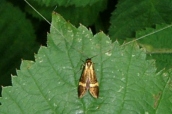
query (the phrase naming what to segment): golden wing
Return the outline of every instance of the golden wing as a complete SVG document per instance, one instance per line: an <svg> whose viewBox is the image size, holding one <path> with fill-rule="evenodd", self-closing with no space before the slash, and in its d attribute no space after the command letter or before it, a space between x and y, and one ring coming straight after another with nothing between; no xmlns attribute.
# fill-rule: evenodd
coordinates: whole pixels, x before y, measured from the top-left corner
<svg viewBox="0 0 172 114"><path fill-rule="evenodd" d="M86 67L84 66L81 77L80 77L78 89L78 97L81 98L83 97L86 92L88 88L86 87L87 85L86 86L87 80L88 80Z"/></svg>
<svg viewBox="0 0 172 114"><path fill-rule="evenodd" d="M99 87L98 83L94 69L93 64L92 65L93 68L91 72L92 73L90 77L90 84L89 88L90 86L89 90L90 94L95 98L98 98L99 94Z"/></svg>

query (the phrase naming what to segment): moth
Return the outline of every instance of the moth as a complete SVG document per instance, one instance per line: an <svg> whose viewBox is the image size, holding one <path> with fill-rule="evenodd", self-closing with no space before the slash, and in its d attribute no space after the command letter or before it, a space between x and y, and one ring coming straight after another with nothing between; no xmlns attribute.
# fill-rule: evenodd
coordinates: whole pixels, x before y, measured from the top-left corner
<svg viewBox="0 0 172 114"><path fill-rule="evenodd" d="M78 97L81 98L85 95L85 94L89 89L90 94L95 98L98 98L99 94L99 86L96 76L94 69L94 66L92 60L91 62L91 58L87 58L89 59L86 59L84 67L79 81L78 90Z"/></svg>

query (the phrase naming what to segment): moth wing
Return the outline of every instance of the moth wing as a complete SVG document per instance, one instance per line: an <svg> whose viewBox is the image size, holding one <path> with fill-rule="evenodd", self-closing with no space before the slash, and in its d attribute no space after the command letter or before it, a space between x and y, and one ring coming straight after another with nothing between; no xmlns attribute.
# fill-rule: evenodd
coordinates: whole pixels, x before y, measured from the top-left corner
<svg viewBox="0 0 172 114"><path fill-rule="evenodd" d="M81 98L83 97L87 90L86 87L82 86L84 85L79 85L78 88L78 97ZM86 85L85 84L85 86L86 86Z"/></svg>
<svg viewBox="0 0 172 114"><path fill-rule="evenodd" d="M78 90L78 97L81 98L83 97L87 90L86 85L87 75L87 73L84 67L79 83Z"/></svg>
<svg viewBox="0 0 172 114"><path fill-rule="evenodd" d="M91 95L95 98L98 98L99 94L99 86L96 76L94 69L93 72L90 82L90 86L89 91Z"/></svg>
<svg viewBox="0 0 172 114"><path fill-rule="evenodd" d="M89 91L91 95L95 98L98 98L99 94L99 87L97 86L93 87L90 87Z"/></svg>

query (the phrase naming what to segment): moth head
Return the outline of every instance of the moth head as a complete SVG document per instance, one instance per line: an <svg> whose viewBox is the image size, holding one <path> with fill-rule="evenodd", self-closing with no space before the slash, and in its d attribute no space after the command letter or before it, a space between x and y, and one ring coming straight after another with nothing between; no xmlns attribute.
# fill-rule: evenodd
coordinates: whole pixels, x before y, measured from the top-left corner
<svg viewBox="0 0 172 114"><path fill-rule="evenodd" d="M93 64L91 60L91 58L87 58L89 59L86 59L86 67L90 68L91 66L92 68L92 64Z"/></svg>

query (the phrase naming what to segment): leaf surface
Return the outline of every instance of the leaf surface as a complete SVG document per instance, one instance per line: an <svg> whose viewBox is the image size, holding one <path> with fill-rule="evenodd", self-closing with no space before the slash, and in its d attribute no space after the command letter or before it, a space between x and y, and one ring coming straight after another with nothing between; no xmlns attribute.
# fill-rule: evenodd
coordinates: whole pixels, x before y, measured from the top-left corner
<svg viewBox="0 0 172 114"><path fill-rule="evenodd" d="M102 31L93 36L90 30L89 30L82 25L78 28L76 28L64 20L60 15L53 13L51 29L48 35L48 47L41 46L37 55L35 55L35 62L23 60L20 68L17 72L17 77L14 75L12 79L13 87L4 87L2 93L2 97L0 101L2 104L0 107L0 113L4 114L6 113L10 114L14 113L21 114L33 114L35 113L40 114L55 113L53 114L65 113L63 114L74 113L96 114L115 113L123 114L130 113L155 113L160 114L165 113L172 113L172 102L171 98L172 94L171 89L171 70L164 72L163 71L156 73L155 61L151 60L146 60L146 55L144 49L139 49L138 45L134 43L126 46L120 46L117 41L112 44L110 40ZM100 90L100 95L98 99L93 98L88 91L83 98L79 99L77 93L77 88L82 71L81 69L84 60L91 57L93 57L94 67L99 84Z"/></svg>
<svg viewBox="0 0 172 114"><path fill-rule="evenodd" d="M141 47L145 48L148 54L147 53L149 59L152 58L156 59L156 65L158 70L160 70L164 68L168 69L171 68L172 64L172 58L171 60L172 52L172 41L171 37L172 27L171 23L170 25L164 24L160 24L162 25L156 25L156 27L154 28L147 28L144 30L138 31L136 32L136 36L137 38L142 37L144 36L145 37L139 40L138 39L138 43ZM151 34L152 35L147 35L147 34Z"/></svg>
<svg viewBox="0 0 172 114"><path fill-rule="evenodd" d="M114 10L112 14L110 24L111 22L111 26L109 29L109 34L113 41L115 41L115 39L123 39L135 37L135 32L139 30L143 29L146 27L151 27L155 25L155 24L168 23L168 24L172 22L172 16L168 14L171 13L172 3L172 2L168 0L164 1L158 0L154 1L144 0L133 0L132 2L129 0L120 0L116 7L117 7L116 10Z"/></svg>
<svg viewBox="0 0 172 114"><path fill-rule="evenodd" d="M81 2L80 0L73 0L71 1L67 0L69 1L65 0L46 0L40 1L36 0L32 0L32 1L36 1L37 2L41 5L52 6L56 5L54 4L61 6L68 6L75 5L77 7L81 7L85 6L89 5L87 6L91 5L95 4L95 3L104 1L106 0L86 0Z"/></svg>

